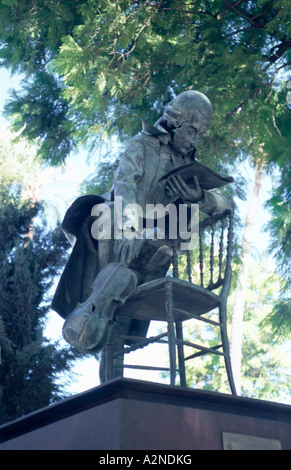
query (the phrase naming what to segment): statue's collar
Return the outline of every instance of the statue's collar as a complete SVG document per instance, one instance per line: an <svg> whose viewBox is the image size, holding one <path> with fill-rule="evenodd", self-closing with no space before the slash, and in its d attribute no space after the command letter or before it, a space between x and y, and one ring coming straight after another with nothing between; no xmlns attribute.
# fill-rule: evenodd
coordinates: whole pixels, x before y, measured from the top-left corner
<svg viewBox="0 0 291 470"><path fill-rule="evenodd" d="M145 121L142 121L142 129L145 134L153 136L158 138L162 143L166 145L170 142L171 138L170 133L160 125L161 118L155 124L154 126L150 124Z"/></svg>

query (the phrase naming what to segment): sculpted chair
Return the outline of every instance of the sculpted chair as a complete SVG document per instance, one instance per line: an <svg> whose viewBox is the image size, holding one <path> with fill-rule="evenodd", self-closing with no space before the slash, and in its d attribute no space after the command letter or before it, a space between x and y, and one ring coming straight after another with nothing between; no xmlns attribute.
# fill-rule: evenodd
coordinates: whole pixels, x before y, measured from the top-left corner
<svg viewBox="0 0 291 470"><path fill-rule="evenodd" d="M129 337L116 333L112 335L103 353L105 358L105 380L109 380L114 377L113 368L117 361L122 369L129 368L163 370L169 370L171 386L176 384L177 374L181 386L187 386L185 367L186 363L202 355L211 354L223 356L231 393L236 394L231 366L227 330L227 300L229 292L231 279L231 261L233 238L233 210L227 210L222 213L208 217L199 224L199 239L195 252L188 251L180 252L179 243L175 240L169 240L172 244L172 269L169 275L143 284L137 287L130 297L117 311L118 321L128 317L139 320L165 322L166 331L152 337ZM124 356L138 349L143 348L154 343L167 343L168 349L169 367L160 367L124 365ZM211 347L184 339L183 331L188 321L204 322L217 328L219 340L217 344ZM218 319L208 318L211 312L218 314ZM128 347L124 345L127 340L131 340Z"/></svg>

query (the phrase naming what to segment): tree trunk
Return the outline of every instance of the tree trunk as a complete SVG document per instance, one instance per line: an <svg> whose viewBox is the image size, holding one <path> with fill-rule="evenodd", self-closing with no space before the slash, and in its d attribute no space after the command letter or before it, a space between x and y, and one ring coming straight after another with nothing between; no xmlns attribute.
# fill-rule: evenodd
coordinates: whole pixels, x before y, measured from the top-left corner
<svg viewBox="0 0 291 470"><path fill-rule="evenodd" d="M234 294L234 300L232 318L232 327L230 345L230 353L233 372L237 393L241 395L241 363L242 341L242 331L245 297L247 288L248 272L251 259L251 248L253 239L253 235L257 212L259 205L262 187L264 171L262 163L261 165L259 161L256 164L255 180L252 195L250 201L249 208L244 228L242 244L242 252L241 265L236 288Z"/></svg>

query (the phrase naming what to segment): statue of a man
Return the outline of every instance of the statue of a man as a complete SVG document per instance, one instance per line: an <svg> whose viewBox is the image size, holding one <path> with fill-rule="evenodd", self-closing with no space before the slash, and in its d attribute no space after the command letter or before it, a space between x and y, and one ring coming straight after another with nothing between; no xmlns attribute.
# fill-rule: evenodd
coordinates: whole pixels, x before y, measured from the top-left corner
<svg viewBox="0 0 291 470"><path fill-rule="evenodd" d="M66 320L63 329L64 338L81 351L94 352L101 350L106 343L115 319L116 308L128 298L136 286L148 281L165 276L170 265L172 252L167 241L157 243L147 238L130 238L96 240L92 235L92 225L96 219L92 214L92 208L98 204L104 204L111 208L117 197L122 198L123 208L130 204L137 204L144 210L147 204L161 204L161 178L170 171L194 161L197 148L200 140L207 130L211 121L212 107L207 97L198 91L186 91L178 96L165 107L163 115L154 126L143 123L143 132L130 140L120 162L112 190L108 194L100 196L94 195L81 197L74 202L67 212L63 224L63 229L73 246L72 253L62 276L53 301L53 308ZM168 179L163 189L167 194L167 201L199 204L199 211L209 215L232 207L232 201L218 189L209 190L201 189L197 178L193 177L193 184L189 185L178 175ZM148 325L139 325L133 320L127 326L127 334L135 334L138 329L147 331ZM123 228L130 228L131 222L125 212L121 221Z"/></svg>

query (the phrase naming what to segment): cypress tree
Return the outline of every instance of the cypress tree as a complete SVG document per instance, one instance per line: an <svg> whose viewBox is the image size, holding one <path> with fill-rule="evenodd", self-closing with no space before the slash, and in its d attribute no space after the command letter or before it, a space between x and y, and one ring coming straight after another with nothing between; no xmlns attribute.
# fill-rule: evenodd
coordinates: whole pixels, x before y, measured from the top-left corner
<svg viewBox="0 0 291 470"><path fill-rule="evenodd" d="M41 215L42 209L40 204L22 200L20 188L2 185L0 196L0 339L1 354L0 375L0 424L19 417L62 398L63 394L56 380L58 373L68 369L73 355L69 349L59 349L56 344L51 344L44 336L45 319L50 303L48 292L56 275L64 262L67 243L59 228L52 231L46 231L44 224L38 227L34 221L36 217Z"/></svg>

